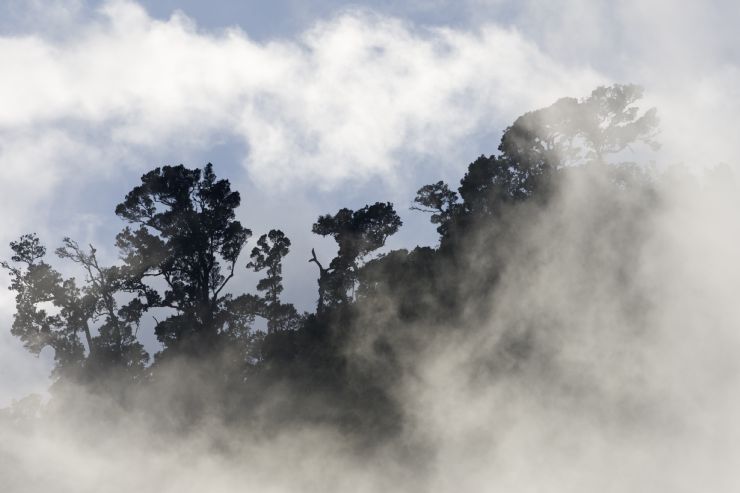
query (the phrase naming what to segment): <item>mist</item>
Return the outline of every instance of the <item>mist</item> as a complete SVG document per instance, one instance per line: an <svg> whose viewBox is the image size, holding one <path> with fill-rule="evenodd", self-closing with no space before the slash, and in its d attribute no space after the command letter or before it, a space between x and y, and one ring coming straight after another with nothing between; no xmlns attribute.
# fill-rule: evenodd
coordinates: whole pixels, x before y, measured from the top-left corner
<svg viewBox="0 0 740 493"><path fill-rule="evenodd" d="M250 252L263 232L256 229L230 264L237 277L228 289L212 288L229 321L207 324L184 308L186 297L170 284L176 303L165 295L171 280L156 269L160 251L145 250L130 236L118 236L119 256L105 255L113 267L96 278L79 263L65 266L50 254L43 258L84 290L110 273L112 293L88 291L116 307L96 308L89 341L75 328L67 361L40 344L44 331L24 332L26 302L38 292L19 288L13 330L30 352L54 361L49 392L20 398L0 411L0 490L11 492L295 492L390 491L448 493L461 491L554 492L732 492L740 486L735 470L740 462L740 331L740 261L740 190L736 166L716 161L736 154L732 144L716 134L720 121L707 121L689 166L674 164L692 140L681 134L699 94L681 112L680 100L647 94L643 103L641 87L617 84L588 93L562 93L562 81L526 100L553 106L527 108L478 159L478 149L445 153L463 161L426 171L422 180L448 179L419 190L412 214L430 218L438 233L435 245L389 249L386 242L402 226L397 212L408 204L380 202L353 210L326 210L311 228L315 237L295 239L288 254L264 248L263 269L246 265L261 258ZM162 176L195 176L192 189L208 185L201 162L162 168L151 171L106 220L118 228L137 223L140 206ZM319 301L306 312L282 300L281 257L308 259L313 241L333 245L310 254L317 278L303 298ZM586 116L599 90L636 94L623 108L625 119L590 128ZM92 357L110 325L130 348L150 353L115 367ZM52 294L43 315L63 317L71 309ZM8 261L11 278L20 279L40 261L34 257L27 267ZM216 258L226 285L231 252L226 247ZM441 148L460 142L460 129L451 129ZM392 174L387 149L377 146L386 174ZM49 330L61 333L72 324L53 319ZM331 180L343 180L346 163L336 164ZM445 134L444 122L437 122L427 140ZM599 79L585 69L576 86ZM309 167L320 171L323 157L316 152ZM701 112L690 128L701 128L708 114ZM382 187L372 191L372 200L387 200ZM232 225L240 218L227 210L225 221ZM50 253L58 242L41 237ZM264 275L263 287L246 285ZM369 174L383 173L364 160ZM407 188L391 186L394 198Z"/></svg>
<svg viewBox="0 0 740 493"><path fill-rule="evenodd" d="M598 171L565 178L546 207L514 213L503 220L518 223L498 248L502 269L496 289L487 301L465 310L454 326L410 327L404 333L387 335L395 348L400 379L387 383L403 417L400 428L371 446L352 432L326 424L287 421L276 427L274 409L293 399L290 388L271 388L248 425L230 423L203 407L196 421L183 425L178 389L208 384L175 363L163 370L157 386L137 392L135 411L124 409L82 388L59 388L48 403L30 396L2 412L2 473L5 491L317 491L477 491L497 488L508 491L698 491L732 491L737 485L733 471L738 459L738 333L739 307L735 300L740 273L736 257L740 241L737 182L731 168L721 167L700 176L672 170L655 177L649 193L612 186ZM371 330L355 335L344 350L355 360L371 366L377 357L370 348L377 335ZM490 247L483 239L466 260L470 279L490 266L478 264L477 249ZM317 409L291 408L287 412L302 415L326 413L326 403L305 401ZM378 311L361 316L376 321L367 327L378 326Z"/></svg>

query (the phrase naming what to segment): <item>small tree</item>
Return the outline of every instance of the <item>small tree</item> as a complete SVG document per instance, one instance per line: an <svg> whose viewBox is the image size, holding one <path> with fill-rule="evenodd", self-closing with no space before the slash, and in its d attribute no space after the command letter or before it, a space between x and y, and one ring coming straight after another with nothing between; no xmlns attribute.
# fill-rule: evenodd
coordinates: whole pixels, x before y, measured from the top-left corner
<svg viewBox="0 0 740 493"><path fill-rule="evenodd" d="M431 213L431 222L438 225L437 230L441 237L447 237L450 233L449 228L454 216L459 213L460 205L458 202L459 198L457 193L449 188L448 184L442 181L436 183L423 186L418 190L414 202L420 206L412 206L410 209Z"/></svg>
<svg viewBox="0 0 740 493"><path fill-rule="evenodd" d="M273 229L260 237L257 243L257 247L253 248L247 268L251 268L256 272L265 271L266 276L258 281L257 287L259 291L265 292L262 312L268 323L268 333L289 328L294 325L298 315L292 304L281 304L279 295L283 292L282 277L282 260L289 253L290 241L282 231Z"/></svg>
<svg viewBox="0 0 740 493"><path fill-rule="evenodd" d="M313 233L334 238L339 247L337 255L331 262L328 268L324 268L319 262L314 251L310 262L315 262L320 269L319 288L320 292L319 303L319 311L327 304L337 304L347 302L357 280L359 263L365 255L383 246L387 238L398 230L402 222L390 203L378 202L355 211L343 208L334 215L324 215L319 217L312 229Z"/></svg>

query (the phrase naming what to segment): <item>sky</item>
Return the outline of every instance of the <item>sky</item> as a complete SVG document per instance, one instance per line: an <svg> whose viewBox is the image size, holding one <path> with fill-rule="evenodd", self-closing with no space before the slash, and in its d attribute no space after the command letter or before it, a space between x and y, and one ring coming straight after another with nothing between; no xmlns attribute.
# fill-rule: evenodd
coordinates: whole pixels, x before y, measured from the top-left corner
<svg viewBox="0 0 740 493"><path fill-rule="evenodd" d="M285 231L294 243L286 264L286 299L307 310L315 303L315 267L306 261L312 246L327 260L333 253L332 242L310 235L310 226L319 214L378 201L392 201L406 224L388 245L394 248L436 243L434 228L423 215L409 210L415 191L424 184L443 179L455 184L474 157L495 152L502 130L519 115L565 96L585 97L599 84L637 83L646 87L645 107L657 106L662 123L657 165L682 164L693 167L736 162L740 150L733 123L740 112L740 32L740 4L732 1L480 0L389 2L281 1L32 1L0 0L0 178L0 257L8 258L7 243L24 232L35 231L53 248L65 235L96 246L105 261L116 262L113 238L122 225L112 210L143 173L156 166L181 163L193 167L213 161L217 175L228 178L243 197L238 218L258 235L275 226ZM0 291L0 406L48 386L49 355L30 356L9 333L13 309L12 292ZM236 291L253 290L254 278L245 273L234 285Z"/></svg>

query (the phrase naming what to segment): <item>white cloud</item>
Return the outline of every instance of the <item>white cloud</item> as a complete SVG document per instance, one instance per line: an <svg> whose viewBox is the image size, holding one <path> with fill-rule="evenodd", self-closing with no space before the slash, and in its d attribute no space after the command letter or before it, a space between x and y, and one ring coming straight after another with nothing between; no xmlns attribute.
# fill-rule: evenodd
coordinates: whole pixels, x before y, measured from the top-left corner
<svg viewBox="0 0 740 493"><path fill-rule="evenodd" d="M661 120L663 150L657 160L668 163L682 163L692 166L711 166L721 162L738 162L740 151L735 134L737 116L740 112L740 100L737 96L740 85L740 37L737 26L740 21L740 3L730 0L683 1L661 0L626 0L618 2L607 0L560 0L553 2L538 0L524 0L517 2L502 0L470 0L467 5L473 15L485 22L493 16L506 12L511 22L519 28L525 38L533 42L548 56L563 63L586 64L597 70L610 80L642 84L646 89L646 104L657 106Z"/></svg>
<svg viewBox="0 0 740 493"><path fill-rule="evenodd" d="M97 19L75 27L78 32L61 41L49 41L42 34L0 40L0 59L7 75L0 80L0 128L3 142L9 140L8 130L21 128L44 136L51 128L63 131L71 123L107 130L95 136L95 145L160 146L171 144L205 145L213 135L231 134L244 139L250 150L244 161L253 179L268 186L293 181L330 188L348 179L361 180L380 175L393 179L394 171L402 164L396 154L408 150L424 155L443 155L461 137L497 121L499 125L522 108L545 103L564 93L583 93L600 80L591 70L573 70L550 59L514 31L490 26L474 34L446 29L420 30L393 19L351 12L315 26L296 41L262 44L251 41L244 32L229 30L217 35L198 32L190 20L178 13L166 22L154 20L136 3L117 1L104 4Z"/></svg>
<svg viewBox="0 0 740 493"><path fill-rule="evenodd" d="M648 86L648 94L663 116L667 161L728 161L736 157L736 148L718 143L732 140L732 121L739 107L732 97L740 83L738 66L719 57L730 40L726 34L711 42L709 22L718 16L691 8L676 12L664 2L611 4L564 0L555 11L536 1L522 2L510 19L520 30L485 21L474 30L417 27L399 20L364 12L347 12L319 23L295 39L260 44L236 28L217 33L199 31L194 22L178 12L166 21L156 20L134 1L116 0L104 3L95 16L81 16L79 3L56 4L50 15L66 31L64 36L50 36L44 24L29 35L0 37L0 108L0 183L7 202L26 208L35 194L16 193L18 181L33 180L38 195L50 192L72 171L89 170L104 172L122 164L134 166L134 157L150 149L208 149L214 140L237 139L246 143L243 161L252 179L262 186L336 188L347 182L381 177L390 184L407 165L408 155L439 165L466 136L499 130L521 111L544 105L563 95L584 95L597 84L625 76ZM508 6L498 1L478 0L466 4L482 14Z"/></svg>

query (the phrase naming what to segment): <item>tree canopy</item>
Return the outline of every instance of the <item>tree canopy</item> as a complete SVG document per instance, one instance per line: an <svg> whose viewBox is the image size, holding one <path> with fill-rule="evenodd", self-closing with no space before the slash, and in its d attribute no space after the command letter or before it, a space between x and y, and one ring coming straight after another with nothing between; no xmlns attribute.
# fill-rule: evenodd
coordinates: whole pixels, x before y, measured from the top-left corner
<svg viewBox="0 0 740 493"><path fill-rule="evenodd" d="M1 265L9 272L17 306L11 331L34 355L49 347L54 351L56 380L93 385L101 393L133 387L164 389L176 386L175 380L209 382L182 392L181 406L197 416L193 402L216 402L226 417L251 422L266 415L256 411L259 403L272 406L268 415L276 424L298 419L326 422L376 438L398 430L401 410L394 404L394 385L404 368L398 348L415 355L435 332L464 326L479 313L482 317L497 294L499 274L505 269L505 253L521 246L521 230L549 207L563 177L572 172L589 173L603 169L609 176L627 164L609 160L636 144L656 147L657 117L654 108L641 114L636 105L643 90L631 84L597 88L585 99L563 98L550 106L524 114L504 130L496 155L476 157L467 167L456 190L442 180L419 188L412 208L428 212L441 238L438 246L378 253L403 224L392 203L379 201L356 209L345 208L319 217L310 229L316 235L335 239L338 254L325 264L312 249L309 261L318 267L318 303L315 313L300 314L292 304L283 302L283 261L292 249L291 241L281 230L273 228L258 238L247 260L240 258L253 233L236 218L241 198L227 179L217 177L211 164L191 169L183 165L158 167L144 174L114 211L125 225L116 238L121 263L102 266L94 246L84 247L65 237L55 256L76 266L82 277L64 277L46 258L46 249L38 237L30 233L11 243L12 257ZM162 346L151 365L139 333L149 319L155 320L153 330ZM261 275L254 292L234 293L229 282L246 268ZM523 336L512 341L509 359L527 357L527 338ZM614 200L609 211L640 212ZM610 188L593 191L600 201L606 203ZM187 373L199 365L211 368L211 373ZM168 360L177 370L178 380L168 376ZM204 386L210 390L200 401L193 396ZM273 389L291 390L275 400ZM266 320L266 331L256 327L258 318ZM626 184L607 181L616 190ZM648 181L634 187L649 190Z"/></svg>
<svg viewBox="0 0 740 493"><path fill-rule="evenodd" d="M181 165L157 168L141 177L141 185L134 188L116 208L116 214L132 225L125 228L117 237L117 246L121 251L124 262L123 269L128 290L138 295L128 308L144 311L155 307L173 309L174 313L155 325L156 336L167 348L184 343L195 351L215 345L217 336L230 321L229 304L233 298L223 290L234 275L238 258L252 232L235 219L235 210L240 204L240 193L231 191L229 181L216 178L212 165L208 164L204 169L188 169ZM147 282L150 278L164 281L166 288L160 291Z"/></svg>

